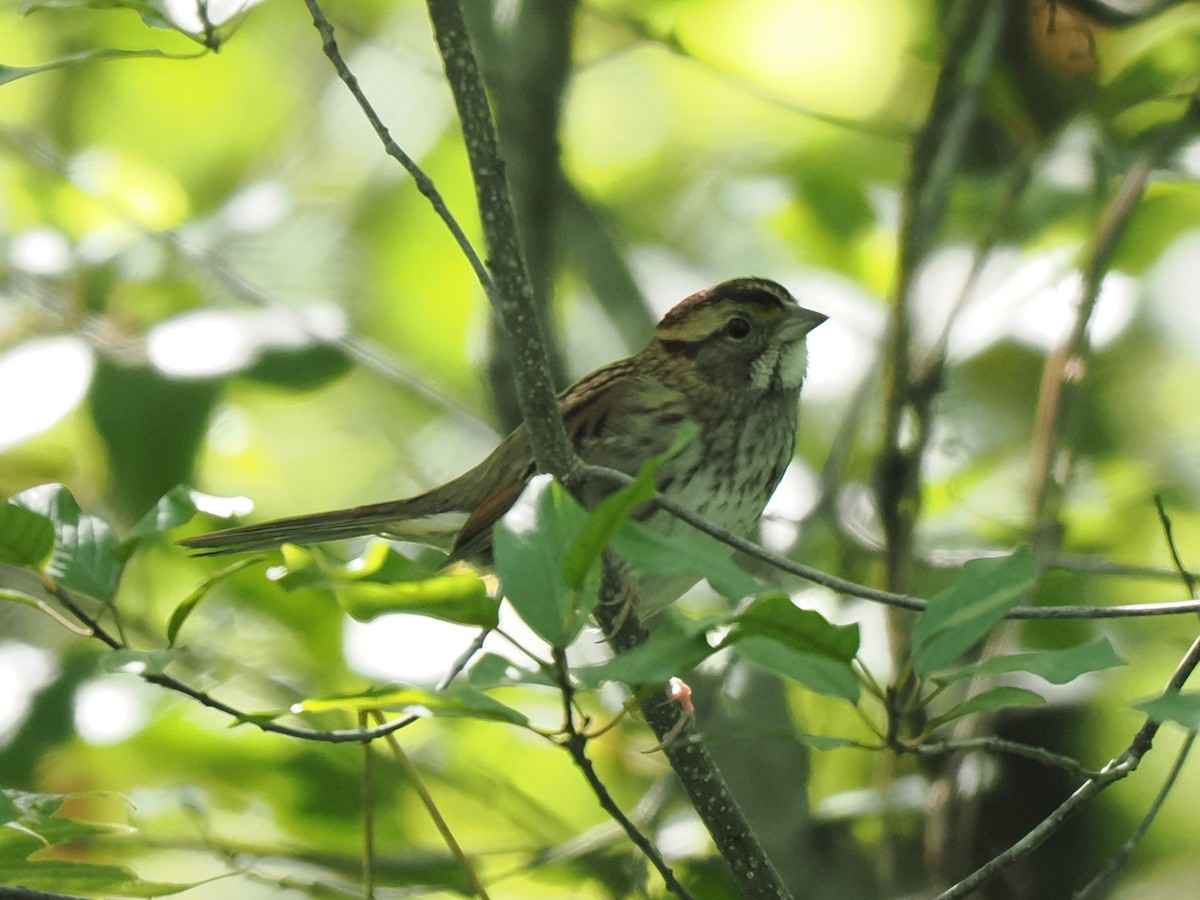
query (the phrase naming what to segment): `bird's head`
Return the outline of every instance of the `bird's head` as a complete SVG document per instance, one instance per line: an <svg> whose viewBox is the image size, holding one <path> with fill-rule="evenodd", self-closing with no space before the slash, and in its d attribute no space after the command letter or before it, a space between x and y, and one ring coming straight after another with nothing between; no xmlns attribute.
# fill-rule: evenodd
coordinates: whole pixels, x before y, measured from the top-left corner
<svg viewBox="0 0 1200 900"><path fill-rule="evenodd" d="M799 391L807 366L806 335L828 317L800 306L795 298L780 284L762 278L746 277L726 281L691 295L669 311L657 326L651 345L669 357L693 361L697 374L711 385L729 390L768 391Z"/></svg>

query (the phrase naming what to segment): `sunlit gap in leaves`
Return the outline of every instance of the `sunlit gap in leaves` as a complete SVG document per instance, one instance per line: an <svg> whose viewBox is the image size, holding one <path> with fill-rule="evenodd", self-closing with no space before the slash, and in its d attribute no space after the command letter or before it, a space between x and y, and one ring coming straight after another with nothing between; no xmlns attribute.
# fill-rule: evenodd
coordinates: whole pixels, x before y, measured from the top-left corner
<svg viewBox="0 0 1200 900"><path fill-rule="evenodd" d="M0 355L0 451L16 446L52 427L77 406L86 392L91 380L94 364L92 353L83 340L73 336L61 336L27 341Z"/></svg>
<svg viewBox="0 0 1200 900"><path fill-rule="evenodd" d="M94 745L107 745L117 743L137 732L148 720L148 705L153 687L123 674L98 677L84 684L76 691L74 715L75 729L82 739Z"/></svg>
<svg viewBox="0 0 1200 900"><path fill-rule="evenodd" d="M0 644L0 745L6 742L28 713L36 694L57 677L57 666L54 656L49 652L18 641L8 641Z"/></svg>

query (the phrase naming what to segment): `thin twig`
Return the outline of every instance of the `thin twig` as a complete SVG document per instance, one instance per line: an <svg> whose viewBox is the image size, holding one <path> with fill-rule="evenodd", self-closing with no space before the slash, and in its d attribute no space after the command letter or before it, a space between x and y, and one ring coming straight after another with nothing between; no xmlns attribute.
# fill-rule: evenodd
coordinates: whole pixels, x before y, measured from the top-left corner
<svg viewBox="0 0 1200 900"><path fill-rule="evenodd" d="M1194 745L1197 733L1192 731L1187 734L1183 743L1162 786L1147 811L1130 837L1104 868L1086 885L1073 895L1073 900L1088 900L1099 895L1115 876L1127 866L1134 852L1158 814L1173 788Z"/></svg>
<svg viewBox="0 0 1200 900"><path fill-rule="evenodd" d="M515 218L488 99L468 35L459 0L428 0L427 8L462 127L487 248L491 290L489 294L496 315L508 336L510 353L517 364L514 370L518 401L539 470L555 475L572 491L577 487L575 477L580 465L567 436L556 397L529 276L521 250Z"/></svg>
<svg viewBox="0 0 1200 900"><path fill-rule="evenodd" d="M624 812L611 795L586 752L589 737L577 728L573 711L574 684L571 679L565 653L556 648L554 656L555 674L562 699L564 714L563 736L555 742L567 751L597 798L602 808L622 829L628 838L643 854L660 875L668 889L678 897L691 900L691 895L677 879L674 873L653 843Z"/></svg>
<svg viewBox="0 0 1200 900"><path fill-rule="evenodd" d="M488 900L488 893L474 865L457 840L420 775L418 770L403 750L394 734L387 734L385 738L396 759L412 784L426 810L442 837L448 848L459 864L476 894L482 900ZM371 715L379 722L383 722L383 715L377 710L372 710Z"/></svg>
<svg viewBox="0 0 1200 900"><path fill-rule="evenodd" d="M143 680L188 697L205 706L265 732L317 742L336 743L368 742L390 735L420 719L418 715L407 715L374 728L333 730L325 731L292 727L258 719L253 714L236 708L165 673L138 673ZM87 628L92 636L114 650L128 649L126 645L111 634L92 616L88 613L69 591L48 579L44 579L45 586L61 604Z"/></svg>
<svg viewBox="0 0 1200 900"><path fill-rule="evenodd" d="M374 900L375 888L375 847L374 832L375 810L373 776L373 752L370 743L364 743L362 747L363 761L361 776L360 794L362 809L363 835L363 857L362 861L364 893L365 900ZM358 724L360 731L368 726L368 712L364 710L358 713Z"/></svg>
<svg viewBox="0 0 1200 900"><path fill-rule="evenodd" d="M1185 567L1174 538L1172 522L1166 511L1161 495L1156 494L1153 498L1164 535L1173 564L1189 595L1196 599L1197 593L1197 582L1195 576Z"/></svg>
<svg viewBox="0 0 1200 900"><path fill-rule="evenodd" d="M1148 717L1124 752L1113 759L1096 774L1082 785L1062 804L1017 842L948 890L937 896L936 900L960 900L969 896L976 889L1029 854L1060 829L1071 815L1113 783L1126 777L1136 770L1141 760L1150 749L1161 724ZM1163 694L1178 693L1200 662L1200 638L1197 637L1169 679Z"/></svg>
<svg viewBox="0 0 1200 900"><path fill-rule="evenodd" d="M337 73L360 107L382 144L387 154L398 161L413 179L418 191L427 198L436 213L446 226L487 294L494 301L496 287L486 267L458 222L451 212L433 181L423 170L396 142L362 90L357 78L349 68L342 56L334 35L333 27L315 0L304 0L322 40L323 49Z"/></svg>
<svg viewBox="0 0 1200 900"><path fill-rule="evenodd" d="M689 718L680 728L680 708L660 690L641 704L646 720L661 742L674 735L662 748L691 802L729 867L742 894L750 900L788 900L791 896L726 784ZM605 574L595 617L615 650L620 653L644 642L646 633L636 614L636 595L627 574L611 554L605 556Z"/></svg>
<svg viewBox="0 0 1200 900"><path fill-rule="evenodd" d="M1074 777L1083 779L1095 777L1099 774L1088 769L1074 758L1035 746L987 735L970 738L912 745L902 743L894 746L898 751L919 756L935 757L953 753L980 751L1000 755L1016 756L1032 760L1048 767L1060 769Z"/></svg>
<svg viewBox="0 0 1200 900"><path fill-rule="evenodd" d="M657 493L651 501L655 506L733 549L766 563L782 571L833 591L889 606L919 612L925 609L927 601L919 597L874 588L834 576L764 548L747 539L714 526L686 508ZM1019 606L1008 612L1007 619L1115 619L1200 613L1200 600L1190 600L1100 607L1079 605ZM623 486L633 480L629 475L604 467L584 466L583 476Z"/></svg>
<svg viewBox="0 0 1200 900"><path fill-rule="evenodd" d="M1074 900L1083 900L1095 896L1127 866L1136 848L1157 816L1177 781L1178 776L1194 745L1196 734L1194 730L1189 732L1178 752L1166 779L1135 830L1120 850L1098 874L1074 896ZM1196 597L1196 580L1186 568L1174 538L1172 523L1160 495L1155 495L1154 501L1168 549L1179 576L1192 597Z"/></svg>

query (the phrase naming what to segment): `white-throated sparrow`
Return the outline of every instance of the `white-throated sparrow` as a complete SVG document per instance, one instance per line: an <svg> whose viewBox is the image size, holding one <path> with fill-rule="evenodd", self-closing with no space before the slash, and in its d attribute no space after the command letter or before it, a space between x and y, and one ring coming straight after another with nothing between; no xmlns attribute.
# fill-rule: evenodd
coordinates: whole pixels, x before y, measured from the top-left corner
<svg viewBox="0 0 1200 900"><path fill-rule="evenodd" d="M586 462L634 475L645 460L668 449L685 422L698 425L698 436L657 470L658 491L728 531L744 535L757 521L793 455L797 427L799 394L806 370L806 335L827 317L802 307L779 283L759 278L738 278L690 295L665 315L642 352L606 366L579 380L559 396L566 429L579 456ZM524 425L505 438L486 459L460 476L415 497L233 528L183 540L185 546L211 554L258 550L286 543L303 544L376 534L420 541L434 522L444 531L447 514L458 514L451 557L486 561L490 553L492 525L508 510L537 471Z"/></svg>

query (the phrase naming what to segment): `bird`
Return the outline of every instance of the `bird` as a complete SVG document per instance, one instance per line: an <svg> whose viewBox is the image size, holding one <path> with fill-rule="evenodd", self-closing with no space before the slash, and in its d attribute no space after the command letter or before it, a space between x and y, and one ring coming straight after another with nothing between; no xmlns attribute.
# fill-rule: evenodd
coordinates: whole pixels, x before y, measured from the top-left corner
<svg viewBox="0 0 1200 900"><path fill-rule="evenodd" d="M682 428L695 429L695 437L657 468L656 487L660 493L720 528L744 536L755 526L794 454L799 418L799 399L807 368L807 335L828 317L801 305L782 284L760 277L739 277L694 292L663 315L645 347L635 355L604 366L566 388L557 398L569 439L582 462L636 475L644 461L670 450ZM188 538L179 543L201 555L218 555L376 535L419 542L440 533L451 537L449 561L491 562L492 526L509 510L538 471L526 425L522 424L504 438L484 460L452 480L412 497L236 527ZM677 521L658 511L646 520L654 528L670 534Z"/></svg>

